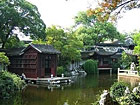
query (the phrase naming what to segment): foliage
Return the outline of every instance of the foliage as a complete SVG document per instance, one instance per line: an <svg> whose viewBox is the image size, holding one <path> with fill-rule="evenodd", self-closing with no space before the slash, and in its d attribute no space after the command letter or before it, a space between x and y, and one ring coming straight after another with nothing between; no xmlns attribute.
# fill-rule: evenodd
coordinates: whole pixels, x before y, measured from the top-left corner
<svg viewBox="0 0 140 105"><path fill-rule="evenodd" d="M10 63L9 59L5 54L4 52L0 52L0 63L7 65L11 64Z"/></svg>
<svg viewBox="0 0 140 105"><path fill-rule="evenodd" d="M121 63L119 58L118 60L114 61L113 61L111 65L112 65L113 71L117 71L119 67L120 69L121 67Z"/></svg>
<svg viewBox="0 0 140 105"><path fill-rule="evenodd" d="M133 37L134 41L136 45L134 49L134 53L138 55L139 57L140 53L140 32L136 33L135 33Z"/></svg>
<svg viewBox="0 0 140 105"><path fill-rule="evenodd" d="M62 75L60 74L64 74L65 71L64 70L63 66L59 66L58 68L57 66L57 75L60 76Z"/></svg>
<svg viewBox="0 0 140 105"><path fill-rule="evenodd" d="M58 50L61 52L60 60L60 62L61 60L60 65L65 65L73 61L77 61L81 59L80 49L84 46L83 45L82 41L79 40L77 36L73 31L69 30L65 30L60 27L54 26L50 27L49 26L46 30L47 38L47 44L51 44L52 45Z"/></svg>
<svg viewBox="0 0 140 105"><path fill-rule="evenodd" d="M0 41L2 44L2 48L4 48L7 41L11 36L18 36L16 35L20 32L24 33L24 35L29 36L31 36L31 38L36 39L41 38L42 40L45 39L45 32L46 26L40 17L41 17L39 12L38 11L37 7L34 5L33 5L25 0L2 0L0 3L0 36ZM18 33L14 30L18 30L19 31Z"/></svg>
<svg viewBox="0 0 140 105"><path fill-rule="evenodd" d="M89 17L85 11L82 11L78 13L77 16L76 15L74 19L77 26L78 25L83 24L81 25L88 27L89 26L93 26L93 25L96 21L96 19L94 15L90 16Z"/></svg>
<svg viewBox="0 0 140 105"><path fill-rule="evenodd" d="M138 71L140 71L140 32L136 33L135 33L133 37L134 41L136 45L134 48L134 52L138 57L139 66L137 68Z"/></svg>
<svg viewBox="0 0 140 105"><path fill-rule="evenodd" d="M136 64L136 56L125 54L127 53L123 52L121 58L120 58L116 61L112 63L112 68L115 70L119 69L117 68L126 69L130 69L130 66L132 62L135 62Z"/></svg>
<svg viewBox="0 0 140 105"><path fill-rule="evenodd" d="M5 101L6 100L0 100L1 105L22 105L26 103L27 102L23 101L23 98L21 92L18 92L9 99Z"/></svg>
<svg viewBox="0 0 140 105"><path fill-rule="evenodd" d="M14 74L10 73L6 71L2 71L1 73L0 71L0 79L1 77L0 82L0 91L1 89L0 94L0 99L5 98L10 98L15 92L20 90L21 89L22 89L25 84L23 80L21 80L21 78Z"/></svg>
<svg viewBox="0 0 140 105"><path fill-rule="evenodd" d="M11 36L7 41L5 45L5 48L8 48L6 49L11 48L17 48L24 47L25 46L24 42L19 40L19 38L15 36Z"/></svg>
<svg viewBox="0 0 140 105"><path fill-rule="evenodd" d="M116 98L119 97L124 96L124 92L127 86L127 84L121 81L122 82L116 82L111 86L110 91L111 96L116 97Z"/></svg>
<svg viewBox="0 0 140 105"><path fill-rule="evenodd" d="M104 21L106 22L101 22L95 19L97 18L93 16L89 17L91 16L87 16L87 14L83 11L84 12L80 12L75 18L75 24L77 25L81 24L79 25L83 25L77 29L76 32L77 35L82 42L83 40L84 45L86 46L90 46L98 43L103 42L107 40L109 40L113 41L115 39L123 40L124 39L124 35L120 34L117 30L116 28L112 23L108 22Z"/></svg>
<svg viewBox="0 0 140 105"><path fill-rule="evenodd" d="M125 10L130 10L135 8L139 8L140 7L140 3L139 0L100 0L102 1L98 1L99 6L97 8L93 9L91 9L91 8L87 10L87 12L88 16L92 16L92 15L96 16L96 17L98 21L102 21L102 22L110 20L112 21L116 21L117 17L119 18L120 13L127 11Z"/></svg>
<svg viewBox="0 0 140 105"><path fill-rule="evenodd" d="M79 36L79 38L83 41L84 45L89 46L102 42L103 42L107 40L111 40L113 41L114 39L118 39L123 40L124 38L124 36L119 33L116 28L117 27L114 27L111 23L105 22L106 23L97 22L93 25L95 26L90 27L86 28L88 27L80 27L76 32Z"/></svg>
<svg viewBox="0 0 140 105"><path fill-rule="evenodd" d="M122 105L139 105L140 103L140 97L137 95L133 93L131 93L126 96L120 97L118 100L118 102Z"/></svg>
<svg viewBox="0 0 140 105"><path fill-rule="evenodd" d="M89 73L93 74L97 73L98 68L97 70L97 61L90 59L86 61L83 65L84 70L89 74L91 74Z"/></svg>
<svg viewBox="0 0 140 105"><path fill-rule="evenodd" d="M136 93L134 93L130 91L130 93L128 94L124 94L125 90L127 86L128 85L123 82L115 82L110 89L110 95L111 95L114 97L110 99L111 101L112 99L113 104L109 104L109 98L109 96L107 100L106 98L108 104L106 105L139 105L140 103L140 98L139 91ZM95 105L99 105L99 103L101 95L100 96L99 94L98 99L95 103L92 104ZM138 85L137 89L139 87ZM105 105L107 104L105 103L104 103Z"/></svg>
<svg viewBox="0 0 140 105"><path fill-rule="evenodd" d="M123 51L120 61L121 66L123 69L127 69L130 68L131 63L136 61L136 60L135 56L129 55L124 52Z"/></svg>
<svg viewBox="0 0 140 105"><path fill-rule="evenodd" d="M42 39L37 39L39 40L33 40L32 43L35 44L46 44L46 42L41 40Z"/></svg>

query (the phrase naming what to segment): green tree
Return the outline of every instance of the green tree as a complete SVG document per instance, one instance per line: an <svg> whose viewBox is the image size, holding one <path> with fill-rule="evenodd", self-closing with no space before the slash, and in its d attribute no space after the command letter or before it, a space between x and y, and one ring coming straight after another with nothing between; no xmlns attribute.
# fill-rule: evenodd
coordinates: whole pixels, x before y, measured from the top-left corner
<svg viewBox="0 0 140 105"><path fill-rule="evenodd" d="M140 32L136 33L135 33L133 37L134 41L136 45L134 49L134 53L138 55L140 55Z"/></svg>
<svg viewBox="0 0 140 105"><path fill-rule="evenodd" d="M115 39L123 40L124 39L124 35L120 34L117 30L117 29L113 24L113 23L105 21L99 21L95 14L91 15L88 15L88 12L82 11L83 12L79 12L75 18L75 26L80 25L80 26L76 31L76 33L80 40L82 40L85 46L90 46L98 43L103 42L107 40L109 40L113 41Z"/></svg>
<svg viewBox="0 0 140 105"><path fill-rule="evenodd" d="M136 57L132 55L129 55L124 52L123 51L120 61L121 66L125 69L129 69L132 62L136 62Z"/></svg>
<svg viewBox="0 0 140 105"><path fill-rule="evenodd" d="M47 42L47 44L51 44L58 50L62 51L63 50L63 46L65 45L67 41L67 36L65 31L64 33L64 29L63 29L59 26L50 26L52 27L48 27L46 30L46 34L47 38L46 36Z"/></svg>
<svg viewBox="0 0 140 105"><path fill-rule="evenodd" d="M77 36L73 31L69 30L65 30L60 27L55 26L51 26L53 27L50 27L46 29L47 39L47 44L50 44L54 46L57 50L61 51L61 58L60 56L61 61L61 65L64 65L69 63L73 61L77 61L81 59L81 56L80 51L83 46L83 45L82 41L79 40Z"/></svg>
<svg viewBox="0 0 140 105"><path fill-rule="evenodd" d="M89 16L88 16L86 11L82 11L78 13L77 16L74 17L74 18L76 25L82 24L83 25L87 27L88 26L92 26L97 20L96 21L96 16L95 15Z"/></svg>
<svg viewBox="0 0 140 105"><path fill-rule="evenodd" d="M134 41L136 45L134 48L134 53L138 56L139 66L140 64L140 32L136 33L135 33L133 37Z"/></svg>
<svg viewBox="0 0 140 105"><path fill-rule="evenodd" d="M7 41L5 45L5 48L8 48L6 49L11 48L18 48L26 46L25 45L23 41L19 41L21 40L16 36L11 36Z"/></svg>
<svg viewBox="0 0 140 105"><path fill-rule="evenodd" d="M35 44L46 44L46 42L41 40L42 39L37 39L39 40L33 40L32 43Z"/></svg>
<svg viewBox="0 0 140 105"><path fill-rule="evenodd" d="M23 33L27 36L31 36L31 38L36 39L41 38L42 40L45 39L45 32L46 26L40 17L40 13L38 11L37 7L28 2L24 0L4 0L0 1L0 34L0 41L2 44L2 48L4 48L7 41L11 36L13 36L17 35L16 31L14 30L18 30Z"/></svg>
<svg viewBox="0 0 140 105"><path fill-rule="evenodd" d="M107 40L109 40L113 41L115 39L123 40L124 39L124 35L120 34L117 30L115 26L111 23L107 22L95 22L94 25L86 27L85 26L81 27L76 30L76 34L78 35L80 40L82 40L85 46L90 46L98 43L103 42Z"/></svg>

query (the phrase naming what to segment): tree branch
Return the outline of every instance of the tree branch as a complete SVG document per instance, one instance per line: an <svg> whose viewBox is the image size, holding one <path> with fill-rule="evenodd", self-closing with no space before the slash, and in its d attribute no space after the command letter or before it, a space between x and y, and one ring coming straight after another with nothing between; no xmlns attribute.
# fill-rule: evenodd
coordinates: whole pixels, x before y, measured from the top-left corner
<svg viewBox="0 0 140 105"><path fill-rule="evenodd" d="M118 15L125 6L126 5L123 5L120 10L115 14Z"/></svg>
<svg viewBox="0 0 140 105"><path fill-rule="evenodd" d="M6 35L5 40L2 41L2 48L4 48L7 40L10 34L14 28L16 26L13 25Z"/></svg>
<svg viewBox="0 0 140 105"><path fill-rule="evenodd" d="M114 9L116 9L120 7L129 3L133 1L138 1L136 0L131 0L127 1L119 5Z"/></svg>

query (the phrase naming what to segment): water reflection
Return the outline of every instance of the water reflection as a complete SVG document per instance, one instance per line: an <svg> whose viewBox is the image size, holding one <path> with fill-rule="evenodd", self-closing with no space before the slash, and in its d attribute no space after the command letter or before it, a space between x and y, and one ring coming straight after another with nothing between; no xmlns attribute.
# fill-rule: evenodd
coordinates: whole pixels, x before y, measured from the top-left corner
<svg viewBox="0 0 140 105"><path fill-rule="evenodd" d="M96 100L96 95L100 93L99 92L105 89L109 89L110 87L114 82L115 81L117 81L117 76L115 75L111 76L107 74L100 74L100 76L94 75L89 75L85 77L77 77L73 78L74 83L65 85L61 85L51 86L53 85L47 86L43 86L45 85L40 86L36 85L28 86L23 92L21 96L21 98L19 98L19 102L17 101L20 104L13 104L15 103L9 104L6 103L1 105L76 105L89 105Z"/></svg>

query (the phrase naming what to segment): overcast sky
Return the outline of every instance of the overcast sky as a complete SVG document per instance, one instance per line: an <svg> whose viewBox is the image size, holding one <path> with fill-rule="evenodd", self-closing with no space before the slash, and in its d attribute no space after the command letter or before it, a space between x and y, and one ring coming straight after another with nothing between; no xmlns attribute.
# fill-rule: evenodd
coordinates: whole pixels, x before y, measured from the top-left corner
<svg viewBox="0 0 140 105"><path fill-rule="evenodd" d="M74 24L74 22L73 17L76 16L79 11L83 11L88 9L87 8L91 6L90 4L92 4L92 7L95 7L97 5L95 1L97 0L26 0L37 6L40 13L41 13L41 17L44 21L47 27L51 26L52 25L59 25L63 27L69 27ZM133 30L140 30L140 10L134 9L136 10L129 11L124 14L123 18L121 18L118 22L117 26L119 31L122 32L133 32Z"/></svg>

